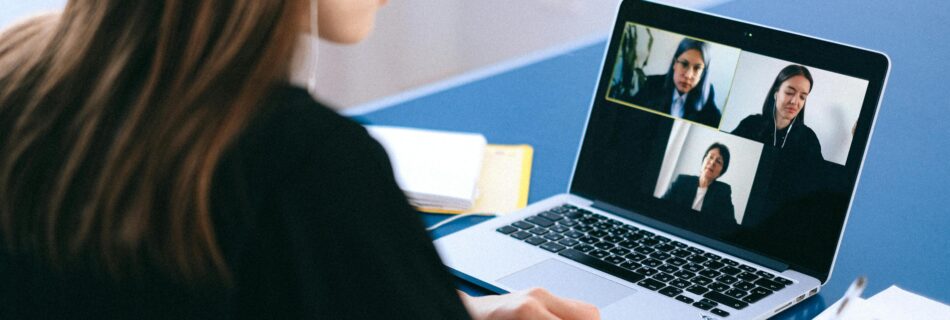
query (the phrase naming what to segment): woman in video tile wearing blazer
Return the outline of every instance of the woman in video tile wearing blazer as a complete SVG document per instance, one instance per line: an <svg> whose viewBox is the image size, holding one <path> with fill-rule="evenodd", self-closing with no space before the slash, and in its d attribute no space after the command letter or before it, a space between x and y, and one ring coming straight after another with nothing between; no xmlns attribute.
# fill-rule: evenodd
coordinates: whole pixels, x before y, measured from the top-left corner
<svg viewBox="0 0 950 320"><path fill-rule="evenodd" d="M717 142L708 147L704 155L700 176L686 175L678 175L669 189L662 198L673 202L681 206L689 207L706 217L705 221L714 221L718 224L735 225L734 210L731 188L727 183L716 180L726 173L729 166L730 154L728 148L724 145Z"/></svg>
<svg viewBox="0 0 950 320"><path fill-rule="evenodd" d="M595 306L557 297L540 288L496 296L473 297L457 292L418 216L396 184L387 154L362 126L315 101L307 91L291 81L292 59L318 36L328 41L349 43L361 40L372 28L376 11L386 0L70 0L62 12L29 19L0 33L0 319L387 319L598 318Z"/></svg>
<svg viewBox="0 0 950 320"><path fill-rule="evenodd" d="M715 103L715 94L714 89L708 79L708 70L711 59L708 45L702 41L686 38L680 42L666 74L648 76L643 88L633 96L630 102L634 104L712 127L718 128L721 118L721 113Z"/></svg>

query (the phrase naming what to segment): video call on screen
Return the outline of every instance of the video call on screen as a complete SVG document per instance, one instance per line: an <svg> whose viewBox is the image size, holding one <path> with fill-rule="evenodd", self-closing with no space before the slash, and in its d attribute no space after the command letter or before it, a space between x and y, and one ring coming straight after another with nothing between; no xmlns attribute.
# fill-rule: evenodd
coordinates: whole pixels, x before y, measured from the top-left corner
<svg viewBox="0 0 950 320"><path fill-rule="evenodd" d="M869 81L644 25L627 22L617 42L616 37L605 67L609 69L605 93L592 116L584 147L594 145L598 152L582 154L582 160L602 169L578 168L600 176L594 180L606 183L584 187L612 203L622 204L633 198L649 198L664 209L655 218L713 237L759 247L764 252L782 251L782 255L797 255L795 248L771 248L769 243L815 234L817 238L838 236L818 224L839 225L846 211L854 181L846 174L845 167Z"/></svg>

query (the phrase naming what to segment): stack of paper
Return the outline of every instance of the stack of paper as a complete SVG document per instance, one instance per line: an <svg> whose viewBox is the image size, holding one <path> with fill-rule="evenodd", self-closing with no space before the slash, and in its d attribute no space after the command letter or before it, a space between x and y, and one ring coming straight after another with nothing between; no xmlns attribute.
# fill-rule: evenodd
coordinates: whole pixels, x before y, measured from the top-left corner
<svg viewBox="0 0 950 320"><path fill-rule="evenodd" d="M420 208L429 208L439 211L463 211L473 207L476 197L476 187L482 168L486 145L486 139L480 134L452 132L381 126L366 126L369 133L383 145L392 161L397 182L413 206Z"/></svg>
<svg viewBox="0 0 950 320"><path fill-rule="evenodd" d="M950 306L928 298L902 289L896 286L892 286L866 300L857 297L844 308L839 308L842 301L838 301L816 317L815 320L895 320L910 319L921 320L936 319L945 320L950 319Z"/></svg>

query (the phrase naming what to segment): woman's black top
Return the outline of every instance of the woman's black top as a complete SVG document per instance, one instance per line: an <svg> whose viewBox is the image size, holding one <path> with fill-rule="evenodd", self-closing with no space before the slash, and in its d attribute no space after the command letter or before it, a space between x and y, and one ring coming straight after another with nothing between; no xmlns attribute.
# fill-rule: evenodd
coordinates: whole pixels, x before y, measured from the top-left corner
<svg viewBox="0 0 950 320"><path fill-rule="evenodd" d="M218 240L236 283L230 288L178 283L155 271L134 280L113 281L101 271L53 271L25 257L12 257L0 249L0 319L83 318L107 319L118 318L215 318L424 319L457 319L469 317L419 218L396 185L387 155L360 125L315 102L304 90L287 86L275 91L266 102L269 106L250 126L220 163L213 183L212 208Z"/></svg>

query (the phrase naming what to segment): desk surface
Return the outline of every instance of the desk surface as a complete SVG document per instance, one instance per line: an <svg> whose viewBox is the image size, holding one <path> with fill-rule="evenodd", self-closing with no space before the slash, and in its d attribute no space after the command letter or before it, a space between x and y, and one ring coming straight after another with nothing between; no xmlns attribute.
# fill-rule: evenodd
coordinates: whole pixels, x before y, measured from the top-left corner
<svg viewBox="0 0 950 320"><path fill-rule="evenodd" d="M942 125L950 121L950 100L946 99L947 82L939 78L950 66L950 43L944 38L949 32L950 2L942 1L789 1L736 0L708 10L718 14L883 51L892 58L892 70L833 275L820 294L781 314L778 319L809 319L839 298L856 275L867 275L870 283L864 295L870 296L893 284L946 303L950 302L950 231L950 198L944 195L950 175L950 140ZM566 191L604 50L602 42L503 73L445 90L361 116L370 123L484 133L490 143L507 144L527 143L535 147L535 156L529 201L535 201ZM433 235L438 237L486 219L471 218L443 228ZM432 224L443 216L425 215L426 223Z"/></svg>

